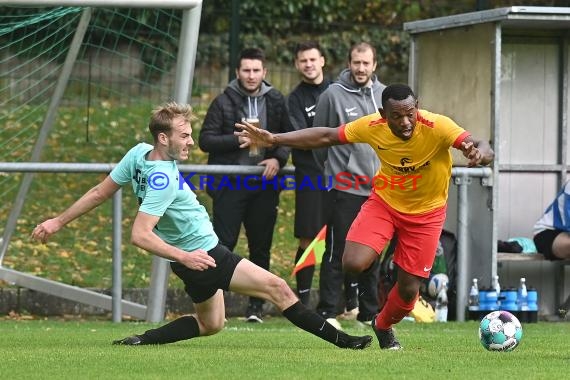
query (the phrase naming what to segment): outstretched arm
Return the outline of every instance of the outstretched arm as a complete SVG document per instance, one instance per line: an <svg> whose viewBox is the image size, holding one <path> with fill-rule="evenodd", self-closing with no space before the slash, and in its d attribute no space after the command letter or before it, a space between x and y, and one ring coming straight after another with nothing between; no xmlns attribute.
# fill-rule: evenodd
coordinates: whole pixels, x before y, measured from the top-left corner
<svg viewBox="0 0 570 380"><path fill-rule="evenodd" d="M47 220L36 226L32 233L31 238L46 243L49 237L57 232L63 227L72 221L98 206L113 195L120 187L119 185L112 180L108 175L103 181L89 190L78 200L71 206L58 216Z"/></svg>
<svg viewBox="0 0 570 380"><path fill-rule="evenodd" d="M471 167L479 165L487 165L493 161L494 157L494 152L490 145L487 141L474 139L472 136L469 136L464 139L459 148L463 153L463 154L468 160L468 166Z"/></svg>
<svg viewBox="0 0 570 380"><path fill-rule="evenodd" d="M251 140L259 146L268 147L276 145L287 146L298 149L310 149L342 144L338 135L338 128L315 127L286 133L273 134L265 130L256 127L246 122L241 123L236 123L235 126L241 130L234 133L240 137L240 147L248 147Z"/></svg>

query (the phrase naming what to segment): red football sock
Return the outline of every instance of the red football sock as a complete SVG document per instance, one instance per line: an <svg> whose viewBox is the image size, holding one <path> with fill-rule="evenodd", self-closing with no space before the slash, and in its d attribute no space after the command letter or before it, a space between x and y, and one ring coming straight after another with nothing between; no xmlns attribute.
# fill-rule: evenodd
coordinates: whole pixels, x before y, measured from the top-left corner
<svg viewBox="0 0 570 380"><path fill-rule="evenodd" d="M396 283L389 293L387 300L381 312L377 316L375 322L375 326L380 329L389 329L393 324L397 324L399 322L413 310L416 301L418 297L416 296L412 302L407 303L400 297L398 289L398 284Z"/></svg>

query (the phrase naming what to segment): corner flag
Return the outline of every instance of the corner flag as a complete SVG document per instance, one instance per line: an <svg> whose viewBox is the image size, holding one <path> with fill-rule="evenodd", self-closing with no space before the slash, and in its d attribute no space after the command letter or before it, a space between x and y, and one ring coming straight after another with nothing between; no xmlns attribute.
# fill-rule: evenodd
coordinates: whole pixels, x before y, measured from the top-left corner
<svg viewBox="0 0 570 380"><path fill-rule="evenodd" d="M324 225L315 238L309 245L305 250L293 269L292 276L293 276L300 270L306 267L313 266L322 262L322 258L325 250L326 229L326 225Z"/></svg>

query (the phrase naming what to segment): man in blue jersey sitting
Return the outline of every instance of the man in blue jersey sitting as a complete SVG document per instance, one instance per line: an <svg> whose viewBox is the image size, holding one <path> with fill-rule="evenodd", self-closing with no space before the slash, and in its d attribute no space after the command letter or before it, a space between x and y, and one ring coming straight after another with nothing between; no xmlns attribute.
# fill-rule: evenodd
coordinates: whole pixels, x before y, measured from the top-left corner
<svg viewBox="0 0 570 380"><path fill-rule="evenodd" d="M570 260L570 221L568 217L570 210L570 180L564 186L557 195L553 202L547 207L542 217L534 224L534 241L538 251L543 254L546 259L551 260Z"/></svg>

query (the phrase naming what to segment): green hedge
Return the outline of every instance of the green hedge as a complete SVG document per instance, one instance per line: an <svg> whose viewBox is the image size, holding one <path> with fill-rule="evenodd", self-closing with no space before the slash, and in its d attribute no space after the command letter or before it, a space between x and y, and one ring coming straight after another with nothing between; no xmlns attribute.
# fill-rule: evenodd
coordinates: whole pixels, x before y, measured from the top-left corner
<svg viewBox="0 0 570 380"><path fill-rule="evenodd" d="M323 34L317 37L310 35L298 35L288 38L276 37L261 33L243 34L240 40L240 47L258 47L264 49L268 58L272 63L289 64L293 62L293 53L295 44L304 39L312 39L317 38L322 46L328 63L332 65L344 64L347 60L347 53L351 45L360 41L367 41L376 47L380 64L398 71L406 70L407 66L409 50L409 37L406 32L388 29L374 28L362 34L350 31ZM203 64L226 66L228 62L228 34L202 34L199 38L197 61Z"/></svg>
<svg viewBox="0 0 570 380"><path fill-rule="evenodd" d="M279 3L259 0L208 0L203 2L198 57L200 62L225 67L228 61L229 35L232 18L232 4L237 4L240 36L238 50L246 46L263 47L272 63L291 63L293 46L300 39L317 38L325 49L328 61L334 66L346 60L345 55L350 45L358 41L369 41L378 51L379 63L389 70L402 72L407 69L409 37L402 29L403 22L475 11L479 8L493 8L516 5L517 1L505 0L425 0L421 1L405 0L292 0ZM109 13L99 14L94 18L89 35L93 40L106 29L120 30L137 29L137 38L142 46L150 41L163 46L166 42L161 39L155 40L154 35L166 28L176 34L180 28L181 10L121 8ZM38 8L31 8L4 6L0 10L3 18L10 17L14 19L38 12ZM555 0L527 0L524 5L556 6L560 2ZM176 49L174 45L167 49Z"/></svg>

